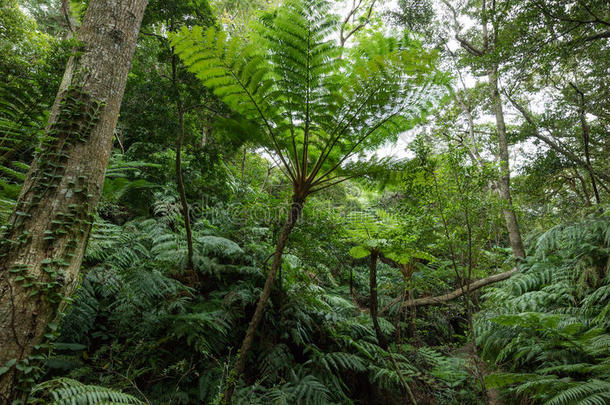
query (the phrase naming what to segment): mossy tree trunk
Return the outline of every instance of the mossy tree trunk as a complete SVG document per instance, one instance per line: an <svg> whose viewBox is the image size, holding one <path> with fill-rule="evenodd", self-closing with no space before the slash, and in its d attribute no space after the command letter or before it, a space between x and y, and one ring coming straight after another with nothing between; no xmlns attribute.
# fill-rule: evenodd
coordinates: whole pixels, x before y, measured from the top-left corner
<svg viewBox="0 0 610 405"><path fill-rule="evenodd" d="M50 325L56 317L64 298L71 295L79 279L79 270L91 227L93 215L102 190L104 176L112 147L112 142L121 102L147 0L91 0L81 26L76 34L78 43L68 63L52 109L41 145L25 181L15 210L0 241L0 368L7 367L0 377L0 403L9 403L15 397L19 378L16 371L18 365L27 363L35 345L42 343L46 333L53 329Z"/></svg>

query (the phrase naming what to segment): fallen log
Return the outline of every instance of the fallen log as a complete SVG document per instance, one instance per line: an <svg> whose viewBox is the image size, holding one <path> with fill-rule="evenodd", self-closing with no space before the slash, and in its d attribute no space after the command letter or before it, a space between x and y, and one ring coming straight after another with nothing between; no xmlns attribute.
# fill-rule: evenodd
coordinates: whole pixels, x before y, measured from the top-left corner
<svg viewBox="0 0 610 405"><path fill-rule="evenodd" d="M402 306L409 308L410 307L414 307L444 304L469 292L474 291L490 284L508 279L515 273L517 272L517 268L514 268L509 271L490 276L473 282L466 286L457 289L447 294L436 296L419 298L402 302ZM382 314L396 304L401 302L402 297L398 297L391 302L378 312Z"/></svg>

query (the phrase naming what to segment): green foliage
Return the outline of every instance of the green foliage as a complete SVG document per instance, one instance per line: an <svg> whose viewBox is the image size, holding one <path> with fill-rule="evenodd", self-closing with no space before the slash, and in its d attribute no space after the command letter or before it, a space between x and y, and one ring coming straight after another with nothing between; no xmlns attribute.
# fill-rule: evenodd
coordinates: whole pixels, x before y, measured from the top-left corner
<svg viewBox="0 0 610 405"><path fill-rule="evenodd" d="M72 379L66 378L60 378L47 381L38 385L32 390L32 394L39 400L43 400L47 399L49 404L60 405L76 404L81 405L93 405L102 404L107 405L130 404L144 404L135 397L118 391L103 387L94 385L86 385Z"/></svg>
<svg viewBox="0 0 610 405"><path fill-rule="evenodd" d="M61 79L61 73L67 59L68 45L39 31L36 22L21 9L17 1L10 0L3 3L0 12L0 47L3 57L0 64L0 224L4 224L13 209L43 128L46 120L47 110L51 103Z"/></svg>
<svg viewBox="0 0 610 405"><path fill-rule="evenodd" d="M493 303L481 316L477 324L483 355L510 372L492 375L488 379L490 386L508 387L519 395L527 396L546 404L601 403L610 396L608 373L610 369L608 345L610 338L610 325L607 319L609 282L607 267L610 248L608 233L610 227L607 212L590 216L582 221L558 226L542 234L537 240L535 256L522 266L522 273L486 294L489 303Z"/></svg>
<svg viewBox="0 0 610 405"><path fill-rule="evenodd" d="M275 153L292 181L310 176L309 189L315 190L331 172L356 153L376 147L415 125L442 94L440 77L433 74L434 56L411 43L407 48L395 40L376 35L364 39L350 54L351 63L345 65L340 49L329 38L338 28L338 20L329 13L329 3L322 0L288 1L274 13L260 17L248 42L237 36L231 37L213 27L204 32L202 28L185 29L172 37L172 44L193 73L229 107L254 122L267 137L266 146Z"/></svg>
<svg viewBox="0 0 610 405"><path fill-rule="evenodd" d="M342 46L334 40L365 21L366 0L350 19L333 15L343 4L319 0L213 0L214 17L207 1L156 1L149 3L127 85L100 202L95 215L81 271L81 283L61 317L57 339L29 362L1 365L0 374L15 365L29 377L46 372L30 398L33 403L137 403L164 404L217 403L265 281L289 194L302 190L308 197L301 219L291 235L244 374L233 399L235 404L342 404L407 403L410 389L419 403L481 404L479 354L495 372L485 378L487 388L500 388L505 403L600 404L610 403L610 280L608 272L610 235L607 207L607 98L606 16L601 2L569 4L562 0L488 3L484 14L473 1L460 11L475 23L461 38L483 47L476 24L483 15L499 38L485 58L445 53L441 61L429 46L453 26L437 20L430 0L399 0L395 23L410 30L389 38L379 17ZM14 208L34 152L43 152L53 141L40 136L73 43L58 38L67 32L59 0L7 1L0 10L0 224L4 224ZM511 152L519 156L511 181L514 202L530 255L511 279L441 306L407 308L389 303L444 294L461 286L466 279L478 279L513 266L502 213L506 206L493 193L498 174L496 128L485 119L491 111L486 83L452 92L455 103L436 109L446 92L447 78L435 66L452 65L452 73L484 74L490 62L498 62L503 101L545 99L530 122L507 121ZM182 100L184 131L181 160L194 244L193 267L188 268L185 220L175 182L179 114L176 98ZM370 301L368 255L378 252L378 328L389 340L387 349L380 348L368 308ZM420 124L427 123L409 146L408 158L394 160L378 150ZM538 130L578 157L523 143ZM588 156L602 203L597 206L586 161L583 128L589 126ZM88 2L72 1L72 20L76 25ZM55 127L83 141L84 131ZM467 339L476 336L476 351ZM468 322L474 312L474 331ZM68 222L58 232L71 230Z"/></svg>
<svg viewBox="0 0 610 405"><path fill-rule="evenodd" d="M347 240L357 244L348 251L353 258L358 259L368 256L372 250L376 250L400 265L406 264L418 259L432 262L436 259L429 253L419 250L415 245L416 240L411 229L404 227L402 218L398 215L393 215L383 210L378 210L374 213L368 212L354 212L349 215L345 229Z"/></svg>
<svg viewBox="0 0 610 405"><path fill-rule="evenodd" d="M161 393L167 383L159 383L147 388L146 395L159 404L169 400L213 402L222 384L222 363L230 359L230 347L240 335L234 330L243 326L244 308L255 303L262 280L259 271L247 269L248 253L232 240L215 235L195 234L200 258L194 262L204 275L212 265L217 271L215 278L208 279L208 297L203 299L200 291L189 288L172 278L179 274L175 263L184 260L185 251L163 218L130 221L120 226L97 219L87 254L87 265L91 266L62 325L59 341L55 346L56 355L47 361L50 372L114 387L130 392L132 388L120 375L131 381L157 379L174 381L180 388L174 393ZM378 347L370 319L339 291L329 290L312 284L311 280L286 275L281 308L274 305L266 317L265 328L271 339L264 339L256 354L259 359L255 383L240 387L236 395L236 403L270 403L305 404L352 403L354 396L354 381L369 381L398 396L403 386L390 356L394 358L400 373L409 381L418 378L424 381L453 381L450 362L444 363L439 354L433 362L422 353L421 358L432 371L419 370L405 353L385 351ZM384 319L381 323L385 333L393 333L394 326ZM303 262L298 260L288 272L300 272ZM191 360L194 352L198 361Z"/></svg>
<svg viewBox="0 0 610 405"><path fill-rule="evenodd" d="M23 181L29 166L20 160L25 156L31 155L38 139L43 121L40 109L36 107L37 97L24 89L19 87L0 84L0 223L5 223L16 202Z"/></svg>

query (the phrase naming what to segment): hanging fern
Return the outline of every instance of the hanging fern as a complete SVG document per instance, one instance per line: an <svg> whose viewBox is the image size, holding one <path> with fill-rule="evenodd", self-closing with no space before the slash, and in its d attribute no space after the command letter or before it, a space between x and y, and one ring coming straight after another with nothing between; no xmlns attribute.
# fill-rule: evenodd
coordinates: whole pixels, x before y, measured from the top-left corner
<svg viewBox="0 0 610 405"><path fill-rule="evenodd" d="M302 375L292 370L288 382L276 388L268 390L262 397L263 403L309 405L324 405L330 403L330 392L326 386L320 382L317 378L312 375Z"/></svg>

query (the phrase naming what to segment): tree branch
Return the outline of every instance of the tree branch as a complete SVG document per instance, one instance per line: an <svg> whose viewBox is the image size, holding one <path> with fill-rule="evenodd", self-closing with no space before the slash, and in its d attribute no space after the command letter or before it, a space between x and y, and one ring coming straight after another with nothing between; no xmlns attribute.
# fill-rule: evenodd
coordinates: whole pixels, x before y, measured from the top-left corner
<svg viewBox="0 0 610 405"><path fill-rule="evenodd" d="M346 17L341 25L340 34L340 41L342 49L347 41L352 36L358 31L366 26L370 21L373 9L377 0L373 0L367 10L365 19L358 25L351 30L345 36L345 27L354 14L358 11L362 4L363 0L360 0L358 4L352 8Z"/></svg>
<svg viewBox="0 0 610 405"><path fill-rule="evenodd" d="M509 278L519 270L514 268L509 271L490 276L473 282L466 286L457 289L447 294L438 296L419 298L403 302L402 306L407 308L414 307L436 305L446 304L446 303L459 297L467 293L497 282L505 280ZM379 312L380 315L393 306L401 301L403 297L397 297Z"/></svg>
<svg viewBox="0 0 610 405"><path fill-rule="evenodd" d="M358 116L362 109L367 105L369 101L377 92L382 86L377 86L366 98L358 107L347 123L343 126L341 130L337 133L346 117L351 111L351 107L345 114L337 124L330 134L329 140L321 151L312 171L307 180L310 184L314 180L319 171L330 155L333 149L339 140L344 134L349 127Z"/></svg>
<svg viewBox="0 0 610 405"><path fill-rule="evenodd" d="M524 118L533 128L532 135L546 143L550 147L573 162L585 168L596 175L598 177L606 181L610 181L610 175L598 171L581 159L573 152L566 148L561 146L546 136L539 132L533 116L524 106L519 103L512 97L508 93L504 93L513 106L520 111Z"/></svg>
<svg viewBox="0 0 610 405"><path fill-rule="evenodd" d="M68 0L62 0L61 4L62 12L63 15L69 30L72 34L74 34L74 30L71 22L70 15L70 5Z"/></svg>
<svg viewBox="0 0 610 405"><path fill-rule="evenodd" d="M570 44L577 42L587 42L594 41L599 39L610 38L610 30L606 30L583 38L578 38L567 43Z"/></svg>
<svg viewBox="0 0 610 405"><path fill-rule="evenodd" d="M346 160L351 157L353 152L359 147L361 143L365 141L370 135L387 122L399 114L403 110L401 110L394 113L383 119L375 125L351 147L349 151L330 169L323 174L317 179L312 183L312 186L316 186L320 184L322 180L330 174L342 164Z"/></svg>
<svg viewBox="0 0 610 405"><path fill-rule="evenodd" d="M462 37L460 35L460 28L457 17L457 12L455 8L449 1L445 0L441 0L449 9L451 11L453 18L453 24L455 32L455 38L461 45L464 49L470 53L475 56L481 56L485 53L479 49L475 46Z"/></svg>

